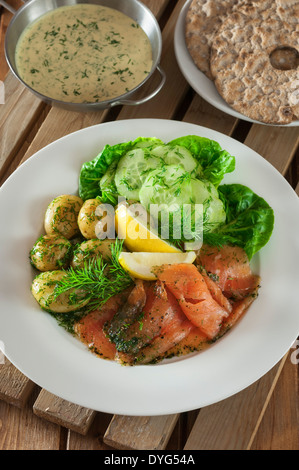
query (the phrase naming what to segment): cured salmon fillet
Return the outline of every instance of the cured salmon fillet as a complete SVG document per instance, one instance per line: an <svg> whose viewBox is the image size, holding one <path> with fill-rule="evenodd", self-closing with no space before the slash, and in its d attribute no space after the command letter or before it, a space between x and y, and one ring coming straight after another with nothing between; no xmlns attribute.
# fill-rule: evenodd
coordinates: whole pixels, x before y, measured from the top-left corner
<svg viewBox="0 0 299 470"><path fill-rule="evenodd" d="M75 325L75 331L81 341L101 357L129 365L153 363L167 357L178 356L203 349L221 336L239 320L257 296L260 278L252 273L247 256L240 248L226 246L220 249L204 246L197 260L199 265L185 263L172 265L163 265L156 268L157 281L152 282L136 280L135 286L108 300L101 309L90 313Z"/></svg>
<svg viewBox="0 0 299 470"><path fill-rule="evenodd" d="M159 335L151 341L149 345L143 348L135 355L134 360L135 363L144 364L155 361L158 358L162 358L164 354L168 352L173 347L189 335L190 332L196 328L193 323L188 320L179 305L175 297L168 291L168 300L171 306L172 312L171 318L164 324Z"/></svg>
<svg viewBox="0 0 299 470"><path fill-rule="evenodd" d="M129 295L126 301L119 309L113 317L110 323L109 327L106 332L112 341L125 331L126 331L129 325L133 324L140 315L145 304L147 299L145 288L145 284L141 279L137 279L134 286Z"/></svg>
<svg viewBox="0 0 299 470"><path fill-rule="evenodd" d="M188 319L205 334L211 339L217 335L220 329L222 321L228 316L228 311L213 298L203 276L199 272L195 265L191 264L183 263L174 265L163 265L156 270L156 274L159 280L163 281L178 301L181 308Z"/></svg>
<svg viewBox="0 0 299 470"><path fill-rule="evenodd" d="M217 283L210 278L204 268L201 268L200 271L203 277L212 296L228 313L231 313L233 308L231 303L227 297L225 297Z"/></svg>
<svg viewBox="0 0 299 470"><path fill-rule="evenodd" d="M103 329L106 322L110 322L114 315L125 301L129 293L127 291L112 297L99 309L93 311L85 316L74 325L74 330L79 339L85 344L96 354L102 357L102 358L114 360L116 352L115 346L107 337Z"/></svg>
<svg viewBox="0 0 299 470"><path fill-rule="evenodd" d="M258 287L251 292L251 294L246 297L242 299L237 300L234 304L233 309L231 313L228 317L223 323L223 324L221 329L223 334L224 333L229 329L242 317L249 307L251 305L258 295Z"/></svg>
<svg viewBox="0 0 299 470"><path fill-rule="evenodd" d="M165 355L166 357L179 356L185 355L193 352L202 350L210 345L210 341L206 335L202 332L200 328L194 327L187 335L167 351Z"/></svg>
<svg viewBox="0 0 299 470"><path fill-rule="evenodd" d="M227 245L220 248L203 245L199 254L197 261L206 271L210 275L212 275L213 279L226 297L234 300L243 298L255 290L259 284L260 280L259 276L253 274L250 265L248 258L245 252L242 248L229 246Z"/></svg>
<svg viewBox="0 0 299 470"><path fill-rule="evenodd" d="M146 301L141 313L136 321L126 329L123 334L119 336L117 341L115 341L118 352L123 352L131 354L135 354L143 347L150 343L154 338L160 334L162 329L169 323L175 314L175 310L173 307L173 303L169 298L172 294L166 291L164 284L159 281L145 283Z"/></svg>

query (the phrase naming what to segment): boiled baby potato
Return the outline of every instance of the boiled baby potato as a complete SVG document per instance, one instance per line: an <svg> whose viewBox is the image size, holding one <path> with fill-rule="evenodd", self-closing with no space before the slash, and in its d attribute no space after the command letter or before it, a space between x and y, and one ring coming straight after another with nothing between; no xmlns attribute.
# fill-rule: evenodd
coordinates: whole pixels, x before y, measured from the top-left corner
<svg viewBox="0 0 299 470"><path fill-rule="evenodd" d="M78 224L81 234L87 239L92 239L97 238L96 233L96 227L99 221L101 220L102 216L96 215L96 211L97 207L101 204L100 200L95 198L93 199L89 199L84 202L79 212L78 219Z"/></svg>
<svg viewBox="0 0 299 470"><path fill-rule="evenodd" d="M69 265L73 250L72 249L72 244L64 237L58 234L53 234L51 235L44 235L38 238L30 252L30 258L32 265L40 271L50 271L65 268Z"/></svg>
<svg viewBox="0 0 299 470"><path fill-rule="evenodd" d="M98 239L89 239L91 240L84 241L76 250L74 254L73 258L70 265L74 268L80 268L84 267L84 263L90 259L94 259L101 258L104 262L108 261L111 257L111 246L115 244L115 240L109 239L100 240Z"/></svg>
<svg viewBox="0 0 299 470"><path fill-rule="evenodd" d="M60 270L50 271L40 273L33 281L31 287L31 291L34 297L41 307L42 308L48 311L58 313L66 313L78 310L88 303L89 299L85 300L83 291L79 289L71 289L64 293L59 295L54 299L54 290L60 280L67 276L67 272Z"/></svg>
<svg viewBox="0 0 299 470"><path fill-rule="evenodd" d="M59 233L66 238L70 239L79 233L79 229L77 220L80 209L83 205L83 201L80 197L72 195L62 195L55 198L49 205L45 213L44 224L45 230L47 235L55 234Z"/></svg>

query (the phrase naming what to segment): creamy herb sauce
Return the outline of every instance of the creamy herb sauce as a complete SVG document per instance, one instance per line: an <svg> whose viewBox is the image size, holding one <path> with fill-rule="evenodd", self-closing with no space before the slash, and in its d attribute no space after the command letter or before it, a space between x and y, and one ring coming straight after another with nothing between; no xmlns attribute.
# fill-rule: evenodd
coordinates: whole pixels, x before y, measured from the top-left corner
<svg viewBox="0 0 299 470"><path fill-rule="evenodd" d="M31 88L48 97L66 102L98 102L117 97L133 89L145 79L152 67L152 51L150 42L146 34L136 22L126 15L112 8L88 4L80 4L71 6L61 7L47 13L25 29L18 42L16 50L16 64L19 75Z"/></svg>

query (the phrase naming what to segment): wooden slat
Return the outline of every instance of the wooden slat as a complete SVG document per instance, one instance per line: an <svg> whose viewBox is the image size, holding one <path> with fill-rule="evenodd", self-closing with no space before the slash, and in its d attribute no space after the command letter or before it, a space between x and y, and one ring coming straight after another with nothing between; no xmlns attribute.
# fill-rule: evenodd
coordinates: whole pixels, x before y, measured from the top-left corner
<svg viewBox="0 0 299 470"><path fill-rule="evenodd" d="M299 343L295 343L295 350L292 349L285 363L264 416L255 437L252 441L251 450L298 450L299 442L299 402L298 398L299 382L298 344Z"/></svg>
<svg viewBox="0 0 299 470"><path fill-rule="evenodd" d="M70 429L81 434L86 435L91 425L96 414L96 412L87 408L81 407L54 395L43 389L39 394L38 397L33 406L33 410L36 415L59 425Z"/></svg>
<svg viewBox="0 0 299 470"><path fill-rule="evenodd" d="M179 416L177 413L173 415L136 417L124 416L115 415L112 420L104 436L104 442L111 447L122 450L162 450L166 447Z"/></svg>
<svg viewBox="0 0 299 470"><path fill-rule="evenodd" d="M46 107L37 115L36 120L35 120L31 129L25 134L23 139L20 143L20 147L11 160L6 162L7 163L5 167L1 173L0 182L0 187L4 183L9 176L18 168L23 157L27 150L30 146L40 126L44 120L48 113L49 109L50 108Z"/></svg>
<svg viewBox="0 0 299 470"><path fill-rule="evenodd" d="M227 135L232 135L238 123L237 119L222 112L216 109L196 94L193 99L190 105L183 118L183 121L209 128Z"/></svg>
<svg viewBox="0 0 299 470"><path fill-rule="evenodd" d="M120 112L119 119L153 118L172 119L179 105L183 100L189 87L186 81L178 68L175 56L173 42L174 30L178 16L185 2L184 0L179 0L173 12L162 31L162 35L163 47L161 59L161 66L166 74L166 82L164 86L157 96L148 102L137 107L124 106ZM154 88L152 81L146 83L143 88L143 94ZM156 83L159 81L159 77L155 77ZM172 79L175 75L175 80Z"/></svg>
<svg viewBox="0 0 299 470"><path fill-rule="evenodd" d="M35 386L33 382L26 377L17 369L12 365L6 357L0 365L0 400L4 400L8 403L23 409L27 401Z"/></svg>
<svg viewBox="0 0 299 470"><path fill-rule="evenodd" d="M68 430L66 449L69 450L107 450L112 449L106 445L103 441L103 437L110 422L112 417L112 415L104 413L97 413L90 428L88 433L84 436L71 430Z"/></svg>
<svg viewBox="0 0 299 470"><path fill-rule="evenodd" d="M299 140L299 133L297 127L291 127L287 128L279 127L272 127L255 124L251 128L245 141L245 144L257 152L270 162L279 172L285 175L288 168L298 146Z"/></svg>
<svg viewBox="0 0 299 470"><path fill-rule="evenodd" d="M1 7L0 16L0 80L4 81L8 71L8 64L6 63L4 45L4 41L7 28L13 16L13 14L6 9ZM7 3L12 7L17 10L22 4L22 0L8 0Z"/></svg>
<svg viewBox="0 0 299 470"><path fill-rule="evenodd" d="M34 124L38 119L39 114L44 110L45 104L43 103L27 90L9 73L4 83L5 87L5 105L0 105L0 179L15 156Z"/></svg>
<svg viewBox="0 0 299 470"><path fill-rule="evenodd" d="M33 402L36 397L35 392L39 390L36 389L30 397L26 405L21 409L15 406L10 405L3 401L0 401L0 421L1 425L0 440L0 450L60 450L62 434L60 430L61 428L53 423L39 418L32 412L32 408Z"/></svg>
<svg viewBox="0 0 299 470"><path fill-rule="evenodd" d="M39 150L54 141L64 136L76 131L90 126L98 124L104 121L107 114L107 110L89 113L80 113L63 110L56 108L52 108L47 117L40 127L33 141L25 153L21 160L22 163Z"/></svg>
<svg viewBox="0 0 299 470"><path fill-rule="evenodd" d="M216 404L203 408L200 412L187 441L185 446L185 450L248 450L255 436L260 423L272 394L277 381L287 357L287 355L267 374L261 379L250 386L238 394Z"/></svg>

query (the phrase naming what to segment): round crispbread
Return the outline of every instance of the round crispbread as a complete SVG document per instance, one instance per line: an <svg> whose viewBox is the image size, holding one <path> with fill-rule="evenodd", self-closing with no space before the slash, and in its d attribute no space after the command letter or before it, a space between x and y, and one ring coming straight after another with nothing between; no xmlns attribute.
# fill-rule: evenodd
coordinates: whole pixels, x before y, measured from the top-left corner
<svg viewBox="0 0 299 470"><path fill-rule="evenodd" d="M194 62L200 71L202 71L210 80L212 77L210 70L210 48L213 37L223 20L239 2L239 0L192 0L186 14L185 27L185 39L187 48Z"/></svg>
<svg viewBox="0 0 299 470"><path fill-rule="evenodd" d="M299 17L299 0L276 0L277 8L277 12L281 19L289 23L293 23L298 25Z"/></svg>
<svg viewBox="0 0 299 470"><path fill-rule="evenodd" d="M270 61L271 55L276 49L291 48L297 55L299 40L299 21L287 21L285 16L288 9L279 10L279 5L271 0L255 0L244 4L225 19L214 36L211 47L210 68L218 92L231 107L251 119L270 124L287 124L299 117L299 75L297 66L288 70L275 68ZM286 0L290 6L291 0Z"/></svg>

